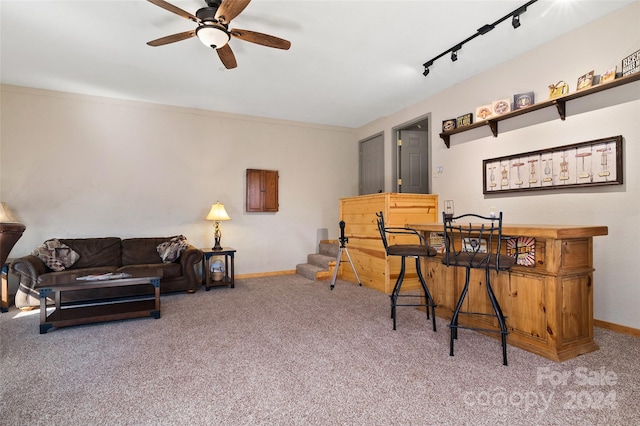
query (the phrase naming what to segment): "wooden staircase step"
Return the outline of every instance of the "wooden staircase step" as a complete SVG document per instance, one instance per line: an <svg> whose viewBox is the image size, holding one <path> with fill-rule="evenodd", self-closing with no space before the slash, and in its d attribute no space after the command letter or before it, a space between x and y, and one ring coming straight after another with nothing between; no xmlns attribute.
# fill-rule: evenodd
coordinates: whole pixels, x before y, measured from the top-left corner
<svg viewBox="0 0 640 426"><path fill-rule="evenodd" d="M329 281L332 279L339 249L338 241L324 240L319 243L319 253L315 253L307 255L307 263L296 265L296 273L312 280L319 281Z"/></svg>

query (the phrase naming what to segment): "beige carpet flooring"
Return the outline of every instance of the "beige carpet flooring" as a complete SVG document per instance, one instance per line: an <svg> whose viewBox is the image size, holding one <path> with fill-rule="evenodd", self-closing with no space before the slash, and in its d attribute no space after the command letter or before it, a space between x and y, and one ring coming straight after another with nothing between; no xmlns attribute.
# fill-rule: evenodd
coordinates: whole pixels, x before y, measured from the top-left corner
<svg viewBox="0 0 640 426"><path fill-rule="evenodd" d="M510 346L508 367L502 366L499 341L468 330L460 330L454 358L448 355L449 331L444 320L438 319L438 331L434 333L423 312L410 308L398 309L398 330L392 331L388 295L338 280L332 292L326 282L314 282L295 275L237 280L236 287L162 296L162 318L145 318L57 329L40 336L38 310L24 314L14 308L0 316L0 425L21 425L636 425L640 424L640 339L596 328L595 333L600 350L559 364Z"/></svg>

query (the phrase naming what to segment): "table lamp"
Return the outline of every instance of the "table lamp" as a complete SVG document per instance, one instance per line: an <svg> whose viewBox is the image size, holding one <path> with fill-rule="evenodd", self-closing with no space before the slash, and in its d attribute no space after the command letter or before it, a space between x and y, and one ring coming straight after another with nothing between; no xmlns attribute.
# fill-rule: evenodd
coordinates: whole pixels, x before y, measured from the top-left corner
<svg viewBox="0 0 640 426"><path fill-rule="evenodd" d="M214 221L214 236L215 244L212 250L222 250L222 247L220 243L222 234L221 235L220 222L221 221L231 220L224 207L225 206L218 201L212 205L210 210L208 214L205 219L208 220Z"/></svg>
<svg viewBox="0 0 640 426"><path fill-rule="evenodd" d="M5 263L11 250L15 244L21 237L26 228L25 225L19 222L8 207L5 202L0 202L0 267L2 267Z"/></svg>

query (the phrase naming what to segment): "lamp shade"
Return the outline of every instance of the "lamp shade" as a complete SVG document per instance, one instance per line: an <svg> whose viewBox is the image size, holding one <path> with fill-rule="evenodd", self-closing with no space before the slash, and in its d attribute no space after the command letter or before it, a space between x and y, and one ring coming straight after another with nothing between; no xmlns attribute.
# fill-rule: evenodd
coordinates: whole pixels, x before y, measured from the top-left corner
<svg viewBox="0 0 640 426"><path fill-rule="evenodd" d="M222 221L231 220L224 207L224 205L219 202L212 205L210 210L208 214L204 220L218 221Z"/></svg>
<svg viewBox="0 0 640 426"><path fill-rule="evenodd" d="M3 201L0 204L0 267L4 266L10 252L16 243L21 237L26 228L24 224L20 223Z"/></svg>
<svg viewBox="0 0 640 426"><path fill-rule="evenodd" d="M5 202L1 202L0 205L0 223L19 223L19 221L13 214Z"/></svg>

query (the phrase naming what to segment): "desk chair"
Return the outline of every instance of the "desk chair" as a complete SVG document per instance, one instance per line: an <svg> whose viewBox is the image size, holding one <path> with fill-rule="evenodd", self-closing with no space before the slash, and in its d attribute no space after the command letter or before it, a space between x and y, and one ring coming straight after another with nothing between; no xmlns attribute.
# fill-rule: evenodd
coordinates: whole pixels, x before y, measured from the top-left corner
<svg viewBox="0 0 640 426"><path fill-rule="evenodd" d="M490 271L494 270L497 272L509 270L516 260L514 258L501 253L502 231L502 212L496 217L485 217L474 214L467 214L455 217L443 213L445 245L445 254L441 262L447 266L457 266L465 268L465 283L451 320L450 326L450 356L454 356L454 341L457 337L457 329L463 328L488 332L501 332L501 338L503 354L503 365L507 366L506 338L508 333L503 313L492 289L490 281ZM461 309L469 288L471 269L484 269L485 275L486 290L493 309L494 314L475 312L463 312ZM474 315L493 315L497 318L500 330L460 326L458 321L460 313Z"/></svg>
<svg viewBox="0 0 640 426"><path fill-rule="evenodd" d="M436 250L429 246L424 237L418 232L410 228L396 227L385 227L383 212L376 213L378 227L385 250L387 256L401 256L401 269L391 294L391 317L393 320L393 330L396 330L396 306L425 306L427 319L430 318L429 308L431 308L431 316L433 324L433 331L436 331L435 304L421 271L420 258L427 256L436 256ZM415 258L417 275L424 291L425 303L403 304L397 304L399 297L408 298L423 297L420 295L401 295L400 293L405 274L406 258L408 257ZM415 236L417 239L417 244L397 244L389 245L388 238L394 235Z"/></svg>

